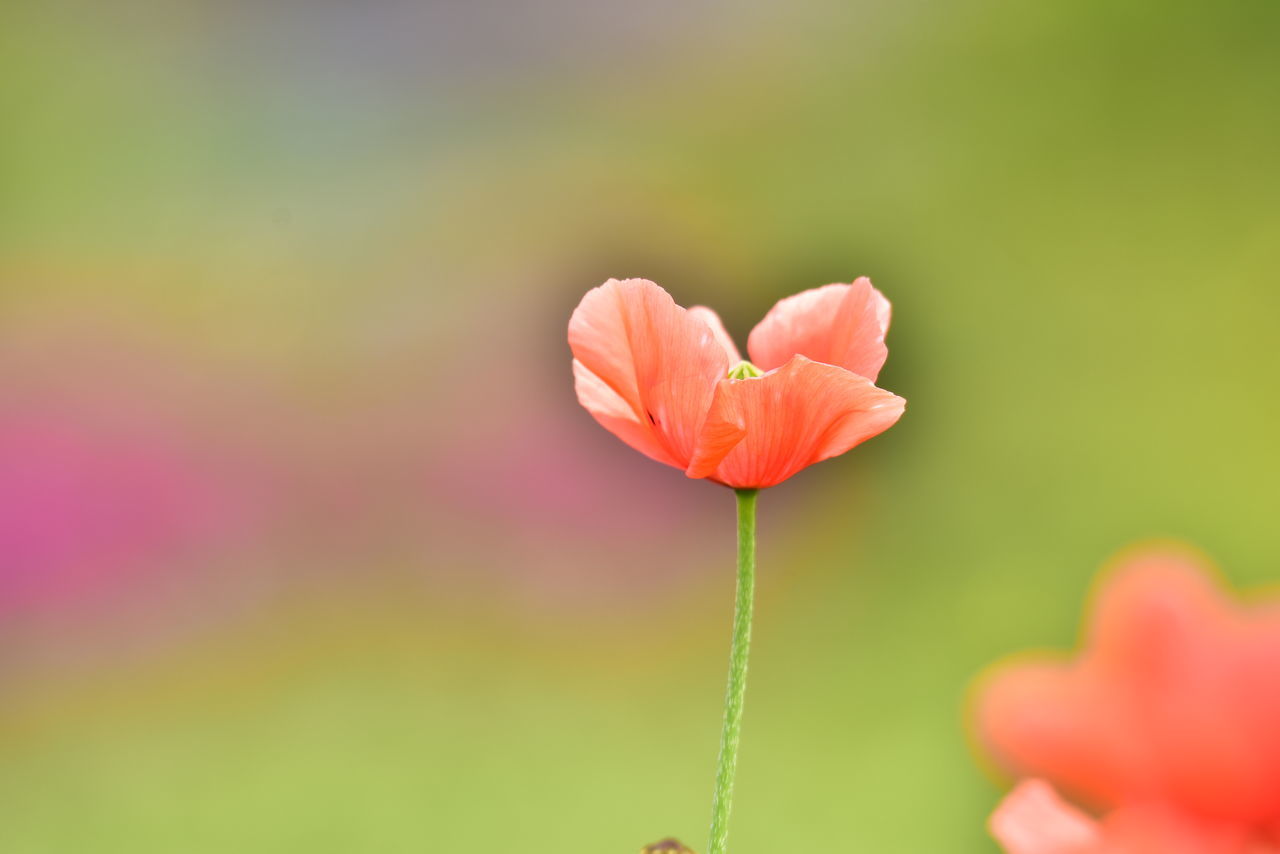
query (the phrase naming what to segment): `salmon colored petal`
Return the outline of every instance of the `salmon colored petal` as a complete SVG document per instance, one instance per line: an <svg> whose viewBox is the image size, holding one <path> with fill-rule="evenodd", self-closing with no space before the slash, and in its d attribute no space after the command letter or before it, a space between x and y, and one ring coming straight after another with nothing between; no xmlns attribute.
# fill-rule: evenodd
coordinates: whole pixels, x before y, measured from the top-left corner
<svg viewBox="0 0 1280 854"><path fill-rule="evenodd" d="M699 430L711 404L717 383L728 372L729 358L706 321L690 314L654 283L641 279L611 280L587 293L571 317L568 333L570 348L584 370L615 394L630 412L630 418L619 414L617 401L608 398L588 379L584 404L601 423L629 444L666 463L685 469L694 455Z"/></svg>
<svg viewBox="0 0 1280 854"><path fill-rule="evenodd" d="M1275 686L1280 680L1276 615L1255 612L1228 601L1201 567L1183 555L1153 554L1132 562L1109 583L1098 604L1090 662L1099 676L1129 695L1130 719L1149 747L1159 795L1198 813L1226 820L1262 820L1280 814L1280 739L1276 733L1280 710Z"/></svg>
<svg viewBox="0 0 1280 854"><path fill-rule="evenodd" d="M714 475L725 458L735 447L739 445L748 432L745 413L737 411L725 411L718 417L709 417L701 430L695 454L686 470L686 475L692 478L705 478ZM732 382L730 379L721 382Z"/></svg>
<svg viewBox="0 0 1280 854"><path fill-rule="evenodd" d="M757 378L723 380L718 384L712 407L701 434L698 452L686 473L692 477L707 477L736 488L762 488L776 485L807 466L842 453L891 427L903 413L906 401L875 386L870 380L843 369L796 356L780 369ZM729 442L738 433L740 440Z"/></svg>
<svg viewBox="0 0 1280 854"><path fill-rule="evenodd" d="M736 346L717 313L709 307L703 306L693 306L688 309L689 314L705 322L710 328L717 341L725 351L731 366L741 361L741 357Z"/></svg>
<svg viewBox="0 0 1280 854"><path fill-rule="evenodd" d="M977 712L980 735L997 762L1015 776L1044 776L1072 795L1082 797L1087 803L1109 807L1152 787L1148 746L1129 736L1124 712L1106 690L1097 690L1075 679L1071 667L1047 663L1014 665L996 672L985 685Z"/></svg>
<svg viewBox="0 0 1280 854"><path fill-rule="evenodd" d="M1174 689L1187 674L1179 668L1193 662L1196 648L1222 634L1230 620L1228 605L1201 570L1182 556L1153 553L1128 561L1123 569L1105 581L1092 614L1089 646L1098 665L1116 677L1142 680L1136 687L1148 692Z"/></svg>
<svg viewBox="0 0 1280 854"><path fill-rule="evenodd" d="M672 466L681 467L670 455L648 422L641 423L628 403L616 392L590 371L579 360L573 359L575 386L579 402L603 426L633 448L658 461Z"/></svg>
<svg viewBox="0 0 1280 854"><path fill-rule="evenodd" d="M1010 854L1101 854L1103 840L1099 825L1087 815L1063 801L1048 783L1036 778L1022 782L1006 796L991 817L989 827L992 834Z"/></svg>
<svg viewBox="0 0 1280 854"><path fill-rule="evenodd" d="M864 276L849 284L833 284L800 293L779 301L751 332L748 341L748 350L753 363L765 371L779 368L795 355L802 355L811 360L841 367L874 381L888 356L884 340L889 326L891 311L890 303Z"/></svg>

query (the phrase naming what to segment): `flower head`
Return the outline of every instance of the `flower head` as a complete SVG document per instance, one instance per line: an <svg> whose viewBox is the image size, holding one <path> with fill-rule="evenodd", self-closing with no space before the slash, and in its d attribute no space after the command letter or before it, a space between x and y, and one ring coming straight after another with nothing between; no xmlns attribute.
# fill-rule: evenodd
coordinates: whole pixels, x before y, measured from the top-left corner
<svg viewBox="0 0 1280 854"><path fill-rule="evenodd" d="M632 447L695 478L707 478L735 488L763 488L778 484L807 466L842 453L891 427L903 413L904 400L875 386L874 381L887 355L884 339L890 316L889 302L863 277L850 284L833 284L784 299L773 308L747 339L752 362L744 362L715 312L702 306L684 310L658 285L643 279L611 280L587 293L568 323L578 401L603 425Z"/></svg>
<svg viewBox="0 0 1280 854"><path fill-rule="evenodd" d="M1082 852L1280 852L1280 635L1280 604L1274 600L1242 605L1224 594L1197 561L1184 554L1149 551L1125 562L1100 588L1082 652L1072 661L1019 662L1000 667L984 682L977 708L978 735L998 764L1016 777L1044 778L1075 800L1108 814L1095 832L1101 838L1182 838L1186 844L1125 842L1077 849ZM1075 852L1071 847L1021 847L1009 841L1018 823L1012 817L1031 815L1033 807L1057 819L1025 823L1082 828L1045 805L1059 802L1040 784L1024 784L992 821L1013 854Z"/></svg>

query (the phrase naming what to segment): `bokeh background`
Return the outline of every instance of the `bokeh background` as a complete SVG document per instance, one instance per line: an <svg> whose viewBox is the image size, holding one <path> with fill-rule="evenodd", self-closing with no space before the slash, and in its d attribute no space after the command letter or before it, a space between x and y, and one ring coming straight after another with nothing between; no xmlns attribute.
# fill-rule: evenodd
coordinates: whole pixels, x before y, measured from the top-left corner
<svg viewBox="0 0 1280 854"><path fill-rule="evenodd" d="M1002 786L980 769L964 731L965 691L984 665L1017 649L1070 646L1093 573L1110 554L1141 537L1176 537L1205 549L1240 586L1280 581L1280 348L1280 50L1280 5L1269 2L768 2L315 2L18 2L0 6L0 850L11 854L225 852L629 852L670 833L703 846L726 663L733 569L732 496L644 459L598 428L573 399L564 324L582 292L612 275L655 278L682 303L715 305L739 340L780 296L867 273L896 304L883 386L910 399L905 419L885 435L762 496L761 595L733 834L735 852L992 852L982 825Z"/></svg>

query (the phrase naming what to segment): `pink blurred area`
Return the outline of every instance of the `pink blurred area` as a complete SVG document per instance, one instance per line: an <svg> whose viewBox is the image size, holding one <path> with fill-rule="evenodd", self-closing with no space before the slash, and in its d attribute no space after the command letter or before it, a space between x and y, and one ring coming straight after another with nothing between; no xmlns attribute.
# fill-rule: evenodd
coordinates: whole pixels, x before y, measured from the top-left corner
<svg viewBox="0 0 1280 854"><path fill-rule="evenodd" d="M627 606L700 577L699 569L725 550L700 535L709 514L729 515L728 495L626 453L572 402L568 355L547 357L556 348L519 324L520 307L470 318L476 325L452 333L494 342L460 357L443 356L424 340L390 353L350 346L337 367L316 366L314 354L285 352L272 358L228 348L226 338L106 305L96 296L74 302L32 300L9 318L0 359L0 618L20 640L7 657L10 666L45 656L110 655L113 647L136 647L218 626L276 602L325 590L377 591L379 579L408 578L436 607L454 591L483 596L500 607L564 614L587 605ZM638 545L657 530L670 547L659 557Z"/></svg>
<svg viewBox="0 0 1280 854"><path fill-rule="evenodd" d="M6 338L0 358L0 551L0 614L105 605L145 583L152 574L223 555L243 546L261 528L271 505L272 473L244 447L235 447L224 426L208 414L236 406L229 381L199 370L190 355L160 347L146 335L70 313L52 313L38 319L28 316Z"/></svg>
<svg viewBox="0 0 1280 854"><path fill-rule="evenodd" d="M116 435L86 429L74 420L39 412L18 411L0 422L0 550L7 558L0 568L0 606L7 610L47 607L82 600L109 585L155 569L193 549L236 538L246 522L245 483L230 483L216 473L216 462L173 446L172 436L147 433L147 425Z"/></svg>

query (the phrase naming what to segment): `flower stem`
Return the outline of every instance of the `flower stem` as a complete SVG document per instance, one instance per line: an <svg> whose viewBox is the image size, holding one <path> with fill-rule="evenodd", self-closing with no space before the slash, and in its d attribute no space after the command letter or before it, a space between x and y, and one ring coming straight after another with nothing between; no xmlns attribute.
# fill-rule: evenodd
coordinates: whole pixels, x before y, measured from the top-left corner
<svg viewBox="0 0 1280 854"><path fill-rule="evenodd" d="M737 489L738 548L737 586L728 685L726 694L723 726L714 793L710 839L709 854L726 854L728 827L743 711L754 597L756 550L755 541L757 489Z"/></svg>

